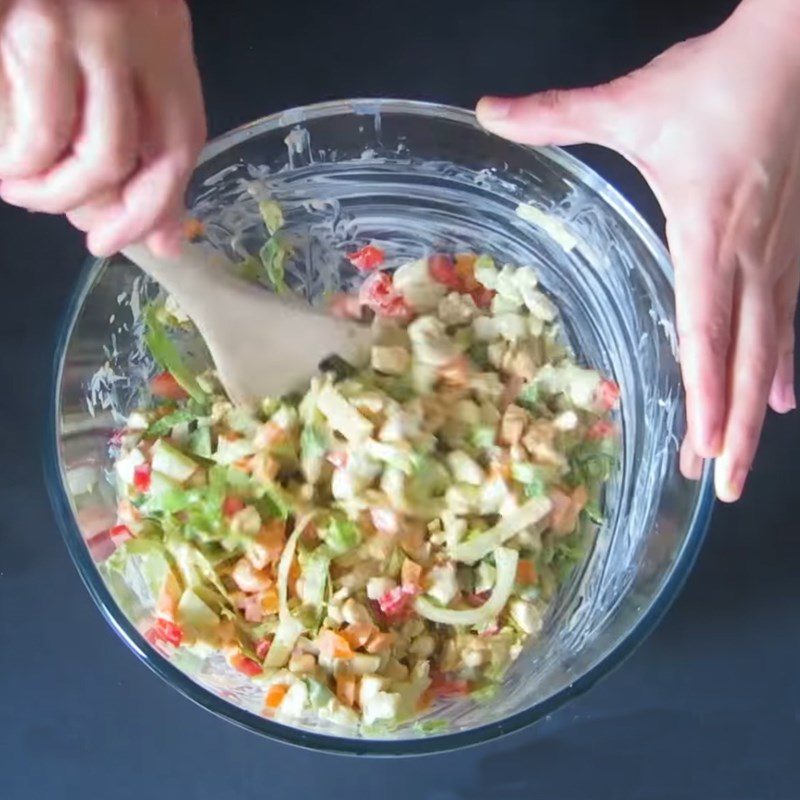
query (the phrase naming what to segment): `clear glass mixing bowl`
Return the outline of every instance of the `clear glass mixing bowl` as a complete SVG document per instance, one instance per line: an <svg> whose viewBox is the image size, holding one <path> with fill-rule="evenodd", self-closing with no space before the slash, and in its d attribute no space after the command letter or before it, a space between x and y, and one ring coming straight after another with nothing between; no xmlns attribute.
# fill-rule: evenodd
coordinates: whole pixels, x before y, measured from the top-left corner
<svg viewBox="0 0 800 800"><path fill-rule="evenodd" d="M285 206L288 228L303 242L304 269L289 277L295 288L315 298L341 281L330 254L369 240L386 242L394 255L417 256L434 248L488 251L501 261L534 265L563 313L565 335L579 355L614 377L621 384L622 461L606 493L607 514L591 552L557 599L540 642L520 657L499 694L489 702L458 701L435 714L450 721L449 731L433 737L410 725L376 739L312 723L293 726L259 716L259 699L219 664L168 658L148 645L135 621L124 614L95 565L112 547L105 532L114 521L115 497L107 481L109 436L146 382L153 366L141 349L140 303L158 290L122 258L88 261L70 301L55 359L54 386L46 464L52 497L68 548L91 595L113 628L140 659L183 694L215 713L259 733L312 748L354 753L414 755L479 743L531 723L586 689L621 661L646 636L678 591L700 546L713 504L709 469L698 483L684 480L678 470L678 446L684 432L684 405L675 348L672 266L659 240L627 202L595 173L561 150L520 147L484 133L468 111L408 101L359 100L321 104L276 114L224 135L207 146L189 189L189 204L216 241L245 243L261 229L255 200L264 189ZM265 346L281 334L264 325ZM517 214L520 202L535 210Z"/></svg>

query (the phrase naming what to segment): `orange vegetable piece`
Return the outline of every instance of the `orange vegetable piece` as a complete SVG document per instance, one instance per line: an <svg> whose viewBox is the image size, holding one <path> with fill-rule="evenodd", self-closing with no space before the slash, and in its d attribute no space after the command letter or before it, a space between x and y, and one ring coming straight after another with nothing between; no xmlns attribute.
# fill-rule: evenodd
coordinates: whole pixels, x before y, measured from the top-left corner
<svg viewBox="0 0 800 800"><path fill-rule="evenodd" d="M341 631L341 635L348 643L353 650L363 647L366 645L376 630L375 626L371 623L367 622L359 622L349 625Z"/></svg>
<svg viewBox="0 0 800 800"><path fill-rule="evenodd" d="M368 653L375 654L390 650L395 640L395 634L390 632L376 632L370 639L365 648Z"/></svg>
<svg viewBox="0 0 800 800"><path fill-rule="evenodd" d="M457 388L462 388L467 385L469 374L469 361L465 355L460 355L438 368L438 377L447 385Z"/></svg>
<svg viewBox="0 0 800 800"><path fill-rule="evenodd" d="M338 699L344 704L351 708L355 706L358 692L358 680L356 676L352 675L340 675L336 677L336 694Z"/></svg>
<svg viewBox="0 0 800 800"><path fill-rule="evenodd" d="M277 588L273 586L268 589L262 594L260 604L264 613L269 615L278 613L279 607L279 601Z"/></svg>
<svg viewBox="0 0 800 800"><path fill-rule="evenodd" d="M287 432L273 421L269 421L260 426L255 435L253 442L257 449L273 447L285 441L288 437Z"/></svg>
<svg viewBox="0 0 800 800"><path fill-rule="evenodd" d="M480 286L475 277L474 268L476 257L474 254L466 253L455 255L455 273L458 278L464 292L472 292Z"/></svg>
<svg viewBox="0 0 800 800"><path fill-rule="evenodd" d="M409 558L404 559L401 569L401 583L404 588L409 589L417 589L421 588L423 569L421 565Z"/></svg>
<svg viewBox="0 0 800 800"><path fill-rule="evenodd" d="M197 218L190 217L184 221L183 228L184 235L188 241L195 241L204 235L205 231L205 225Z"/></svg>
<svg viewBox="0 0 800 800"><path fill-rule="evenodd" d="M321 654L329 658L348 659L352 658L354 654L347 639L333 631L324 628L317 637L317 644Z"/></svg>
<svg viewBox="0 0 800 800"><path fill-rule="evenodd" d="M534 561L527 559L520 559L517 566L516 581L519 583L527 585L533 585L537 583L538 577Z"/></svg>
<svg viewBox="0 0 800 800"><path fill-rule="evenodd" d="M270 714L274 712L280 705L288 691L288 686L284 684L274 684L268 688L265 698L264 707L265 713Z"/></svg>

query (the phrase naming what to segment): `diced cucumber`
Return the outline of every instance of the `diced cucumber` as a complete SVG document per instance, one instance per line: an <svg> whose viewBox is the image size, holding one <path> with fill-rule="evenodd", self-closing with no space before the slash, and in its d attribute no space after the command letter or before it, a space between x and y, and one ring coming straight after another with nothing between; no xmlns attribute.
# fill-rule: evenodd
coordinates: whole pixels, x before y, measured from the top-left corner
<svg viewBox="0 0 800 800"><path fill-rule="evenodd" d="M152 465L153 470L179 483L183 483L191 477L198 468L198 464L180 451L163 440L159 440L153 448Z"/></svg>

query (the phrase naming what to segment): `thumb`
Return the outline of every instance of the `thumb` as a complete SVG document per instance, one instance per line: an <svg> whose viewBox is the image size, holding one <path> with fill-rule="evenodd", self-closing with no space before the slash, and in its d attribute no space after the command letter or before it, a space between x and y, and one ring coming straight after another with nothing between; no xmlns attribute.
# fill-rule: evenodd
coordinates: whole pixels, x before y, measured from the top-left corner
<svg viewBox="0 0 800 800"><path fill-rule="evenodd" d="M593 87L568 90L550 90L518 98L496 97L482 97L476 108L477 119L484 128L504 138L528 145L571 145L585 142L613 146L615 142L614 129L618 128L622 113L617 81Z"/></svg>

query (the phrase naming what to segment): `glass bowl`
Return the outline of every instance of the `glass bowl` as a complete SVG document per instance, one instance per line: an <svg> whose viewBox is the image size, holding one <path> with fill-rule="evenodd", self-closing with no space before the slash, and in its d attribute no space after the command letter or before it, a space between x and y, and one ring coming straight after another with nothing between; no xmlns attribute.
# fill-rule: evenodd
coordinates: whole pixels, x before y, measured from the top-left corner
<svg viewBox="0 0 800 800"><path fill-rule="evenodd" d="M458 700L436 712L450 727L435 736L412 724L374 737L317 723L285 724L258 714L260 697L214 660L193 661L155 650L142 636L140 621L125 614L95 565L114 548L107 531L114 522L115 496L105 477L110 467L109 439L123 414L135 403L154 367L141 346L141 304L158 289L122 258L89 260L70 299L56 355L46 460L49 487L66 543L84 582L106 619L134 653L173 687L212 712L266 736L316 749L363 754L418 754L472 745L526 726L588 688L629 654L653 627L681 586L702 541L713 503L709 468L698 482L687 482L678 471L678 450L685 428L683 395L676 355L672 269L663 245L631 206L599 176L562 150L520 147L483 132L471 112L432 104L389 100L357 100L319 104L276 114L223 135L206 147L189 189L189 207L205 221L209 238L238 247L261 234L256 200L265 191L284 205L288 230L302 243L303 269L288 276L295 289L314 299L348 281L338 268L341 250L371 241L385 242L392 258L416 257L435 248L487 251L503 262L534 265L563 314L564 334L578 355L620 382L622 459L606 491L606 515L590 553L555 600L541 639L517 660L499 693L489 701ZM281 333L264 328L265 344Z"/></svg>

